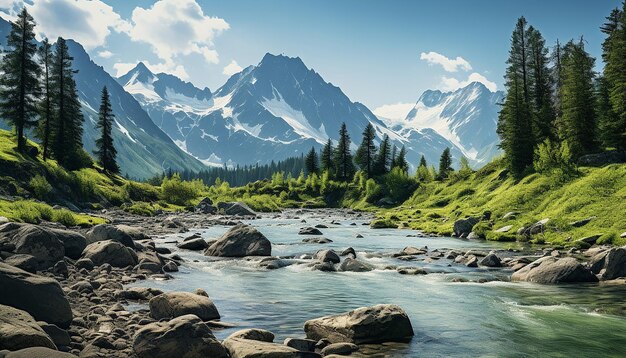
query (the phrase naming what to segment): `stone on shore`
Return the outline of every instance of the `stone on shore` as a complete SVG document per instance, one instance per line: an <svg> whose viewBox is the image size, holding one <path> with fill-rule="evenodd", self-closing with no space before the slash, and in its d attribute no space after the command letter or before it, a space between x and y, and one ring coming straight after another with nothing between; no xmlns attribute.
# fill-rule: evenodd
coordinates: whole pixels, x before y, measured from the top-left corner
<svg viewBox="0 0 626 358"><path fill-rule="evenodd" d="M271 256L271 243L264 235L255 228L249 225L240 224L233 227L208 248L205 252L205 256L234 257L257 256Z"/></svg>
<svg viewBox="0 0 626 358"><path fill-rule="evenodd" d="M10 306L0 305L0 350L4 349L11 350L17 350L36 346L57 349L52 340L48 335L37 323L31 315L24 311Z"/></svg>
<svg viewBox="0 0 626 358"><path fill-rule="evenodd" d="M464 219L460 219L454 222L453 229L454 235L458 237L467 237L470 233L475 225L478 223L479 219L474 217L469 217Z"/></svg>
<svg viewBox="0 0 626 358"><path fill-rule="evenodd" d="M11 222L0 226L0 241L10 243L15 246L14 252L20 254L28 254L33 256L37 259L38 265L38 269L45 269L50 267L65 256L65 247L53 230L35 225L29 224L24 224Z"/></svg>
<svg viewBox="0 0 626 358"><path fill-rule="evenodd" d="M135 244L132 236L115 226L108 224L101 224L93 227L86 233L86 237L89 244L100 241L105 241L109 240L118 242L128 247L135 248Z"/></svg>
<svg viewBox="0 0 626 358"><path fill-rule="evenodd" d="M116 241L108 240L106 241L98 241L88 245L83 252L82 259L90 259L94 265L99 266L103 264L109 264L114 267L124 267L137 265L138 261L137 255L134 250Z"/></svg>
<svg viewBox="0 0 626 358"><path fill-rule="evenodd" d="M198 358L205 357L224 358L228 357L228 353L212 333L209 327L198 317L192 314L188 314L173 319L169 321L151 323L146 325L135 333L133 340L133 349L139 358L167 358L171 357Z"/></svg>
<svg viewBox="0 0 626 358"><path fill-rule="evenodd" d="M257 216L257 213L250 208L249 206L242 202L221 202L217 204L218 210L223 211L224 215L243 216Z"/></svg>
<svg viewBox="0 0 626 358"><path fill-rule="evenodd" d="M76 358L76 356L72 354L65 352L58 351L50 348L42 347L32 347L14 351L10 352L3 358Z"/></svg>
<svg viewBox="0 0 626 358"><path fill-rule="evenodd" d="M610 280L622 277L626 277L626 247L620 247L618 248L613 248L609 250L604 257L604 263L599 273L601 278L604 280Z"/></svg>
<svg viewBox="0 0 626 358"><path fill-rule="evenodd" d="M495 254L494 253L490 253L482 259L479 263L480 266L493 267L501 267L501 261L499 257Z"/></svg>
<svg viewBox="0 0 626 358"><path fill-rule="evenodd" d="M0 287L3 292L0 296L0 304L11 306L27 312L35 318L36 320L54 324L64 328L68 327L72 321L73 317L72 311L69 303L61 287L57 281L51 278L35 275L6 264L0 262Z"/></svg>
<svg viewBox="0 0 626 358"><path fill-rule="evenodd" d="M585 267L572 257L558 258L551 256L547 256L538 259L515 272L510 279L513 281L523 281L546 284L563 283L588 282L598 282L597 278L589 269Z"/></svg>
<svg viewBox="0 0 626 358"><path fill-rule="evenodd" d="M228 337L227 339L237 338L267 342L273 342L275 337L273 333L269 331L261 329L256 329L246 329L235 332Z"/></svg>
<svg viewBox="0 0 626 358"><path fill-rule="evenodd" d="M198 317L204 321L219 319L220 315L217 309L211 299L205 296L187 292L167 292L154 297L149 301L150 315L157 320L167 318L169 319L185 315L192 314Z"/></svg>
<svg viewBox="0 0 626 358"><path fill-rule="evenodd" d="M328 356L333 354L338 355L348 355L358 350L360 348L356 345L351 343L339 342L341 343L334 343L327 346L323 348L320 352L322 356Z"/></svg>
<svg viewBox="0 0 626 358"><path fill-rule="evenodd" d="M228 338L223 341L223 345L228 351L231 358L299 358L303 356L302 353L293 348L280 344L249 339L237 338Z"/></svg>
<svg viewBox="0 0 626 358"><path fill-rule="evenodd" d="M4 260L5 263L16 267L31 273L36 273L39 267L39 261L34 256L27 254L16 254L9 257Z"/></svg>
<svg viewBox="0 0 626 358"><path fill-rule="evenodd" d="M401 342L410 340L414 334L410 321L406 313L397 305L382 304L369 307L362 307L346 313L332 316L328 316L310 320L305 323L304 330L308 339L316 340L327 339L332 343L346 342L355 344L370 343L379 343L393 341Z"/></svg>

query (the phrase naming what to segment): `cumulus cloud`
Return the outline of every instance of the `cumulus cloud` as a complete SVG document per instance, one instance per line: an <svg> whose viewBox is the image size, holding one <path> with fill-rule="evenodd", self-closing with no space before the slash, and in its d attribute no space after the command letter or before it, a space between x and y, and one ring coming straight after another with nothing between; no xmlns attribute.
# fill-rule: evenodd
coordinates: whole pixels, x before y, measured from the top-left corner
<svg viewBox="0 0 626 358"><path fill-rule="evenodd" d="M133 10L131 18L133 24L129 34L133 41L145 42L152 46L154 53L167 65L173 64L174 57L182 55L201 54L208 63L219 63L219 58L213 42L215 37L225 30L229 29L229 24L221 18L206 16L195 0L160 0L147 9L138 7Z"/></svg>
<svg viewBox="0 0 626 358"><path fill-rule="evenodd" d="M484 76L475 72L470 74L466 80L459 80L455 78L447 77L446 76L442 77L442 81L440 89L444 91L453 91L460 88L464 87L473 82L480 82L491 91L494 92L497 90L497 84L489 80Z"/></svg>
<svg viewBox="0 0 626 358"><path fill-rule="evenodd" d="M104 45L108 36L112 31L121 32L126 32L130 30L130 24L121 18L119 14L114 11L112 7L99 0L38 0L25 5L37 23L36 31L38 31L39 37L47 37L54 41L58 36L76 40L89 50Z"/></svg>
<svg viewBox="0 0 626 358"><path fill-rule="evenodd" d="M405 103L399 102L399 103L383 105L373 110L373 113L380 118L382 118L388 125L392 125L403 122L407 115L415 105L412 103Z"/></svg>
<svg viewBox="0 0 626 358"><path fill-rule="evenodd" d="M223 68L223 74L229 76L231 76L239 72L243 69L234 59L230 63Z"/></svg>
<svg viewBox="0 0 626 358"><path fill-rule="evenodd" d="M464 71L468 71L472 69L470 63L463 58L459 56L455 59L451 59L443 55L432 51L427 53L423 52L420 55L420 59L427 61L431 65L441 65L446 72L456 72L460 69Z"/></svg>
<svg viewBox="0 0 626 358"><path fill-rule="evenodd" d="M98 56L102 58L110 58L114 55L113 54L111 51L105 50L97 53Z"/></svg>

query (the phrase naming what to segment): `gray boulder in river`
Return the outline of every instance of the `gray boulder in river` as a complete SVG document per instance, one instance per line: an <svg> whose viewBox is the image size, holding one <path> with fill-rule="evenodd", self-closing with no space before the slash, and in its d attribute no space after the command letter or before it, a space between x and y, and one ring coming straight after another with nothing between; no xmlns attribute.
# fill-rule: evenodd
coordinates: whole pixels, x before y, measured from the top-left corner
<svg viewBox="0 0 626 358"><path fill-rule="evenodd" d="M360 261L356 259L350 258L349 257L344 259L344 260L339 267L340 271L363 272L365 272L370 271L374 269L374 267L366 263Z"/></svg>
<svg viewBox="0 0 626 358"><path fill-rule="evenodd" d="M188 314L173 319L169 321L150 323L137 331L133 339L133 349L137 356L141 358L197 357L205 357L224 358L228 357L228 353L212 333L209 327L198 317L192 314Z"/></svg>
<svg viewBox="0 0 626 358"><path fill-rule="evenodd" d="M135 266L138 262L138 260L136 252L130 248L116 241L106 240L108 241L99 241L89 244L85 249L81 258L88 258L97 266L104 264L110 264L111 266L118 267Z"/></svg>
<svg viewBox="0 0 626 358"><path fill-rule="evenodd" d="M205 252L205 256L234 257L257 256L271 256L271 243L264 235L252 226L243 224L240 224L233 227L209 247Z"/></svg>
<svg viewBox="0 0 626 358"><path fill-rule="evenodd" d="M242 202L219 202L217 205L217 209L223 211L225 215L242 216L257 216L257 213L250 208L249 206Z"/></svg>
<svg viewBox="0 0 626 358"><path fill-rule="evenodd" d="M411 323L406 313L397 305L382 304L369 307L364 307L342 314L323 317L307 321L304 326L304 330L308 339L316 340L325 339L332 343L345 342L357 344L391 342L401 342L410 340L414 335Z"/></svg>
<svg viewBox="0 0 626 358"><path fill-rule="evenodd" d="M315 253L314 258L322 262L340 263L340 258L338 254L333 250L320 250Z"/></svg>
<svg viewBox="0 0 626 358"><path fill-rule="evenodd" d="M589 269L585 267L574 258L571 257L559 258L548 256L537 259L514 273L511 278L512 281L523 281L546 284L585 282L598 282L597 278Z"/></svg>
<svg viewBox="0 0 626 358"><path fill-rule="evenodd" d="M6 264L0 262L0 304L11 306L27 312L37 320L55 324L64 328L69 326L73 318L72 310L68 301L59 283L55 280L51 278L35 275Z"/></svg>
<svg viewBox="0 0 626 358"><path fill-rule="evenodd" d="M154 318L158 320L165 318L173 318L185 315L192 314L198 317L204 321L219 319L220 315L212 300L205 296L187 292L167 292L154 297L149 301L150 315Z"/></svg>
<svg viewBox="0 0 626 358"><path fill-rule="evenodd" d="M455 221L453 227L454 235L458 237L465 236L469 235L473 228L479 221L476 217L469 217L468 218L462 219Z"/></svg>

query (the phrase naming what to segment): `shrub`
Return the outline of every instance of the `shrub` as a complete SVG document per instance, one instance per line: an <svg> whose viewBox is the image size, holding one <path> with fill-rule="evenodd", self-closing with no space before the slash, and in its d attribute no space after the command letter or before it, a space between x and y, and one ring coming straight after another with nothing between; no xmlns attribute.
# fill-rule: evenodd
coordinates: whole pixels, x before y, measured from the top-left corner
<svg viewBox="0 0 626 358"><path fill-rule="evenodd" d="M61 209L57 210L53 210L52 219L52 221L58 222L66 226L67 227L76 226L77 224L77 220L74 214L74 213L69 210L65 209Z"/></svg>
<svg viewBox="0 0 626 358"><path fill-rule="evenodd" d="M137 215L146 216L154 216L156 209L152 204L144 202L135 202L131 204L126 204L122 205L122 209L127 212Z"/></svg>
<svg viewBox="0 0 626 358"><path fill-rule="evenodd" d="M152 185L147 183L143 183L128 181L124 186L124 188L127 193L130 200L137 201L145 201L143 202L157 201L159 196L159 192L158 188Z"/></svg>
<svg viewBox="0 0 626 358"><path fill-rule="evenodd" d="M170 178L165 178L161 186L161 194L163 199L170 203L178 205L186 205L193 199L197 198L206 187L201 180L185 181L181 180L180 175L176 173ZM225 184L228 185L225 181L221 186Z"/></svg>
<svg viewBox="0 0 626 358"><path fill-rule="evenodd" d="M387 195L396 202L401 202L407 199L415 190L417 186L415 179L409 176L406 171L399 167L394 167L389 173L384 176L384 181Z"/></svg>
<svg viewBox="0 0 626 358"><path fill-rule="evenodd" d="M47 198L52 189L52 187L43 175L36 175L30 180L29 184L36 198L42 200Z"/></svg>
<svg viewBox="0 0 626 358"><path fill-rule="evenodd" d="M381 189L380 185L376 183L376 181L375 180L370 178L366 182L366 186L365 195L366 201L370 202L370 203L375 201L380 197Z"/></svg>
<svg viewBox="0 0 626 358"><path fill-rule="evenodd" d="M535 151L534 167L537 172L548 175L553 175L558 178L566 179L572 176L576 173L576 168L572 161L572 154L568 142L564 141L560 144L546 140L539 145Z"/></svg>

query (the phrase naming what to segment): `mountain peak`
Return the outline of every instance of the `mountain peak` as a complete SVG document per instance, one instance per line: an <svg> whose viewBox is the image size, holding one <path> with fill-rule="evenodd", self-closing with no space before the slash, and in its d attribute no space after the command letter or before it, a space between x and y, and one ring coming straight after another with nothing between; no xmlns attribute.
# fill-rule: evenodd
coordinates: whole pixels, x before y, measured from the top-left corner
<svg viewBox="0 0 626 358"><path fill-rule="evenodd" d="M264 67L287 66L293 66L306 68L306 66L303 62L300 57L290 57L282 54L276 55L270 53L266 53L261 61L258 66L259 68Z"/></svg>

